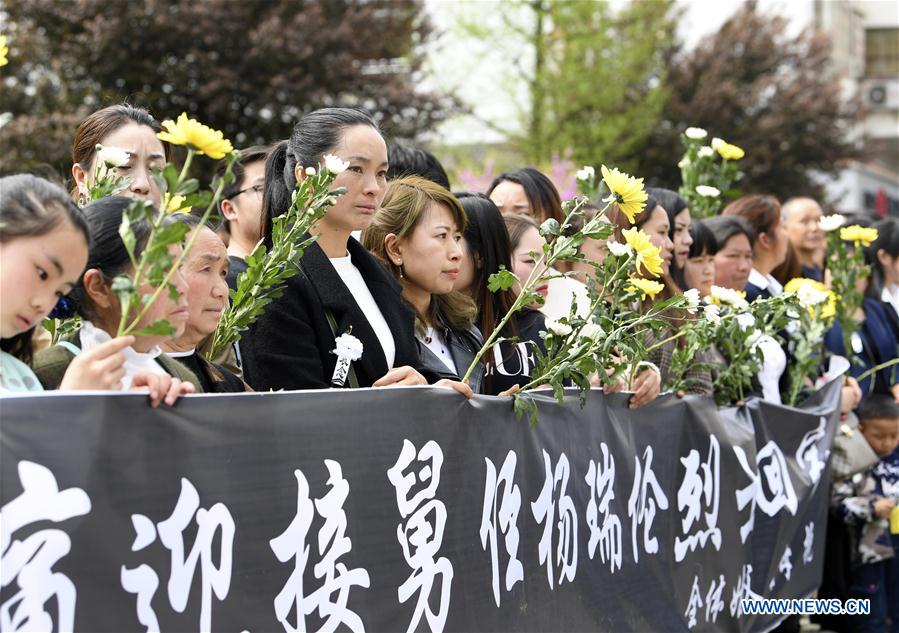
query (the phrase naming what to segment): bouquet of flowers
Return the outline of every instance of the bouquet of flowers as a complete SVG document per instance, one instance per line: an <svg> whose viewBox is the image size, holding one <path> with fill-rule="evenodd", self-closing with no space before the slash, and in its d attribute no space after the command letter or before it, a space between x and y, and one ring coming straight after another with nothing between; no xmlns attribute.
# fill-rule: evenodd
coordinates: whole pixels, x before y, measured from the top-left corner
<svg viewBox="0 0 899 633"><path fill-rule="evenodd" d="M701 219L715 216L724 205L725 199L739 193L732 189L733 183L744 176L735 163L746 155L742 149L719 138L713 138L709 145L704 144L709 132L701 128L688 127L681 138L686 151L678 164L681 171L682 183L678 193L686 200L694 218Z"/></svg>
<svg viewBox="0 0 899 633"><path fill-rule="evenodd" d="M790 339L793 345L794 362L789 369L790 384L783 403L793 407L797 402L803 386L814 383L823 352L822 338L835 317L838 297L822 283L815 280L804 278L796 278L787 283L784 292L795 294L800 308L791 312L790 316L794 321L795 327L790 328Z"/></svg>
<svg viewBox="0 0 899 633"><path fill-rule="evenodd" d="M845 353L851 362L859 363L857 355L851 339L860 327L855 315L862 305L863 295L856 287L858 280L869 277L870 271L865 265L862 247L866 247L878 238L877 228L866 228L856 225L844 227L845 219L842 215L835 214L821 219L820 226L827 234L828 269L831 279L831 289L837 297L835 318L839 320L841 325Z"/></svg>
<svg viewBox="0 0 899 633"><path fill-rule="evenodd" d="M183 209L203 208L202 223L210 218L221 196L222 190L233 178L232 168L239 155L221 132L210 128L182 113L176 123L168 119L162 123L164 130L156 135L162 140L186 147L187 154L180 172L173 164L168 164L161 170L155 170L152 176L160 190L166 192L160 209L154 210L151 204L143 200L133 200L124 214L119 233L128 252L134 269L134 275L118 275L111 284L121 303L121 316L116 336L128 335L171 334L175 329L164 318L138 330L138 324L163 291L177 296L177 290L171 280L191 248L198 234L197 230L178 252L177 246L181 246L189 229L186 224L166 221L170 215ZM215 181L213 191L201 190L197 180L189 177L189 169L194 158L198 153L216 160L226 159L225 175ZM150 224L149 234L140 256L136 254L137 240L132 226L144 219Z"/></svg>
<svg viewBox="0 0 899 633"><path fill-rule="evenodd" d="M602 217L614 203L631 222L642 212L648 197L643 188L642 180L602 166L602 182L597 182L594 168L586 167L577 173L581 189L593 193L608 190L605 207L590 220L582 222L580 231L572 231L572 221L583 216L584 197L565 203L566 215L562 223L551 219L542 224L539 232L549 240L540 254L535 254L536 264L528 279L520 280L510 271L503 269L489 278L489 290L510 289L517 281L521 289L516 301L478 353L462 380L467 379L484 354L498 341L500 332L516 312L539 300L534 290L548 277L548 269L561 262L587 262L595 268L595 275L588 286L591 306L585 315L579 315L574 304L568 316L548 323L544 337L546 353L537 352L537 360L531 381L514 395L515 411L520 415L527 413L534 424L537 419L537 408L530 391L548 384L558 400L562 401L566 383L573 382L580 391L582 404L590 387L589 375L596 373L604 384L614 383L622 374L647 355L641 334L648 329L662 329L667 323L661 316L669 310L688 305L688 299L679 296L645 306L644 300L652 301L664 288L662 283L639 276L640 271L657 277L662 273L662 261L659 249L652 244L648 235L636 227L624 231L625 243L607 242L608 255L602 265L585 259L577 252L585 239L609 239L614 227Z"/></svg>

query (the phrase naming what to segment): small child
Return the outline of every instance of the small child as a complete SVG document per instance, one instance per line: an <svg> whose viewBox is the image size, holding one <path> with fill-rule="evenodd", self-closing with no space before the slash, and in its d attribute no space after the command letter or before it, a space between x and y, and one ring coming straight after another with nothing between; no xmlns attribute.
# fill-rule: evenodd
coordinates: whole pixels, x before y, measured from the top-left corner
<svg viewBox="0 0 899 633"><path fill-rule="evenodd" d="M833 483L832 505L839 516L852 527L855 541L851 583L853 597L870 599L870 615L858 617L858 630L884 632L887 616L892 620L892 630L899 630L899 560L895 556L890 527L890 517L899 499L899 415L899 405L891 397L881 394L872 394L863 401L858 410L859 430L874 451L881 459L871 470Z"/></svg>

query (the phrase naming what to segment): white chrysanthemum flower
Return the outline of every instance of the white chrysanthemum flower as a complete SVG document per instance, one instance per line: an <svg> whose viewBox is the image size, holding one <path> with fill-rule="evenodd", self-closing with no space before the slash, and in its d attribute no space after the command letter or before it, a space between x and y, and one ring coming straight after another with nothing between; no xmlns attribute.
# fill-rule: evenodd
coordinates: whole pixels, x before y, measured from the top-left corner
<svg viewBox="0 0 899 633"><path fill-rule="evenodd" d="M737 315L736 319L741 329L745 331L751 328L755 325L756 321L752 314L744 312Z"/></svg>
<svg viewBox="0 0 899 633"><path fill-rule="evenodd" d="M609 241L606 245L609 251L612 255L619 256L626 256L630 255L634 251L630 245L614 241Z"/></svg>
<svg viewBox="0 0 899 633"><path fill-rule="evenodd" d="M566 336L572 333L572 329L570 325L553 320L547 320L545 324L548 332L558 336Z"/></svg>
<svg viewBox="0 0 899 633"><path fill-rule="evenodd" d="M716 151L723 145L725 144L725 141L720 138L717 137L713 138L710 145Z"/></svg>
<svg viewBox="0 0 899 633"><path fill-rule="evenodd" d="M709 158L715 156L715 150L710 146L702 146L698 151L698 156L701 158Z"/></svg>
<svg viewBox="0 0 899 633"><path fill-rule="evenodd" d="M705 185L699 185L695 187L695 191L701 196L706 197L720 197L720 190L714 187Z"/></svg>
<svg viewBox="0 0 899 633"><path fill-rule="evenodd" d="M363 344L358 338L348 333L344 333L335 339L335 350L332 351L340 358L346 359L352 362L360 359L363 353Z"/></svg>
<svg viewBox="0 0 899 633"><path fill-rule="evenodd" d="M305 174L308 176L315 176L317 172L316 171L315 167L310 167L305 168Z"/></svg>
<svg viewBox="0 0 899 633"><path fill-rule="evenodd" d="M685 131L685 135L689 138L695 140L701 140L707 137L708 134L706 130L701 128L695 127L688 127Z"/></svg>
<svg viewBox="0 0 899 633"><path fill-rule="evenodd" d="M603 337L603 331L597 323L587 322L581 327L579 334L581 338L587 338L596 341Z"/></svg>
<svg viewBox="0 0 899 633"><path fill-rule="evenodd" d="M819 227L826 232L831 232L841 227L845 224L846 220L845 216L838 214L834 214L820 218Z"/></svg>
<svg viewBox="0 0 899 633"><path fill-rule="evenodd" d="M576 172L576 179L579 181L587 182L592 180L595 176L595 169L591 166L585 166Z"/></svg>
<svg viewBox="0 0 899 633"><path fill-rule="evenodd" d="M328 154L324 156L325 166L327 170L336 175L340 174L349 167L349 163L332 154Z"/></svg>
<svg viewBox="0 0 899 633"><path fill-rule="evenodd" d="M128 165L130 158L130 154L126 150L114 147L105 147L101 145L97 145L97 153L99 161L103 164L109 167L122 167Z"/></svg>
<svg viewBox="0 0 899 633"><path fill-rule="evenodd" d="M748 304L743 294L735 290L723 287L712 285L711 288L711 297L718 303L735 307L746 307Z"/></svg>
<svg viewBox="0 0 899 633"><path fill-rule="evenodd" d="M682 160L678 162L677 166L682 169L688 167L691 163L691 161L685 155L685 157L681 159Z"/></svg>
<svg viewBox="0 0 899 633"><path fill-rule="evenodd" d="M823 304L829 300L829 296L828 292L817 289L810 284L804 284L799 289L796 294L801 307L807 309Z"/></svg>
<svg viewBox="0 0 899 633"><path fill-rule="evenodd" d="M683 293L683 295L688 301L686 308L690 314L695 314L696 310L700 303L700 299L699 290L695 288L691 288Z"/></svg>
<svg viewBox="0 0 899 633"><path fill-rule="evenodd" d="M720 311L718 306L713 304L708 304L703 307L703 314L706 319L710 322L717 325L721 322Z"/></svg>

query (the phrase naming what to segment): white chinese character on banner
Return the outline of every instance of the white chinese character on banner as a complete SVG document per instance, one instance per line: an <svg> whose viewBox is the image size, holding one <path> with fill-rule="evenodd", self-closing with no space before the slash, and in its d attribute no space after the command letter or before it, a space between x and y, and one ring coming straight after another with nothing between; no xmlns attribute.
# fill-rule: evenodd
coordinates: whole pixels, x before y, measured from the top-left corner
<svg viewBox="0 0 899 633"><path fill-rule="evenodd" d="M796 452L796 459L799 464L809 476L813 484L817 484L826 466L830 451L828 450L821 451L819 444L825 437L826 431L827 419L822 416L818 426L804 435Z"/></svg>
<svg viewBox="0 0 899 633"><path fill-rule="evenodd" d="M778 569L785 577L788 582L790 580L792 568L792 561L791 563L792 552L791 548L787 546L779 563Z"/></svg>
<svg viewBox="0 0 899 633"><path fill-rule="evenodd" d="M521 505L521 488L513 482L517 460L516 453L510 449L498 474L492 461L486 457L486 477L480 536L484 549L490 548L492 572L492 587L496 604L499 608L501 601L500 595L498 533L504 534L504 546L509 558L506 568L504 588L507 592L511 590L514 584L523 580L523 567L517 556L519 541L519 534L517 520Z"/></svg>
<svg viewBox="0 0 899 633"><path fill-rule="evenodd" d="M649 446L644 451L642 468L639 458L635 455L635 471L634 482L628 504L628 514L632 519L632 542L635 562L639 562L638 533L641 524L643 527L643 549L649 554L654 554L658 552L659 546L657 538L650 535L657 508L663 510L668 509L668 501L652 469L653 448Z"/></svg>
<svg viewBox="0 0 899 633"><path fill-rule="evenodd" d="M185 611L198 564L200 569L201 605L199 626L201 633L208 633L211 629L212 592L220 600L224 600L230 589L235 524L226 506L219 502L207 510L200 507L200 500L196 489L188 479L182 477L180 494L171 516L155 525L145 515L133 514L132 521L136 535L131 551L139 551L154 543L158 532L160 543L171 552L171 571L167 587L169 603L176 612L181 613ZM145 563L136 568L121 567L120 582L126 591L137 595L137 613L139 621L150 631L159 631L159 624L151 603L159 582L156 572ZM196 537L189 553L185 556L184 534L193 520L197 523ZM213 547L218 532L220 544L217 557ZM213 561L218 558L218 567Z"/></svg>
<svg viewBox="0 0 899 633"><path fill-rule="evenodd" d="M422 617L426 618L431 631L443 631L450 603L453 568L451 563L445 556L435 560L442 543L447 515L444 503L434 498L440 481L443 454L438 444L432 440L427 442L416 455L416 448L409 440L405 440L396 464L387 471L388 478L395 488L399 512L405 523L398 524L397 533L407 564L413 569L413 573L398 589L399 601L404 603L417 593L417 603L408 628L409 632L416 630ZM436 613L431 610L429 601L434 584L440 578ZM410 497L410 490L423 487Z"/></svg>
<svg viewBox="0 0 899 633"><path fill-rule="evenodd" d="M742 447L734 446L734 451L743 470L750 477L750 483L745 487L736 491L738 509L743 510L748 504L750 508L750 517L740 528L741 539L744 544L754 527L756 505L768 516L774 516L785 507L791 514L797 513L798 501L789 474L785 458L781 450L773 441L769 441L756 455L756 469L752 468Z"/></svg>
<svg viewBox="0 0 899 633"><path fill-rule="evenodd" d="M707 540L711 540L716 550L720 550L722 535L717 523L720 494L720 447L716 437L711 434L708 457L705 462L700 463L699 451L692 449L686 457L679 458L685 469L685 476L677 494L678 508L681 513L681 528L685 538L676 537L674 545L675 561L680 562L684 559L688 551L692 551L698 547L704 547ZM702 513L706 528L691 534L693 524L699 521Z"/></svg>
<svg viewBox="0 0 899 633"><path fill-rule="evenodd" d="M687 619L687 627L691 629L696 626L697 620L696 620L697 612L703 605L702 595L699 586L699 580L698 576L695 576L691 591L687 608L684 615Z"/></svg>
<svg viewBox="0 0 899 633"><path fill-rule="evenodd" d="M724 610L725 604L722 598L725 585L725 578L722 573L717 580L713 580L706 594L706 606L705 619L707 623L716 623L718 614Z"/></svg>
<svg viewBox="0 0 899 633"><path fill-rule="evenodd" d="M553 471L549 454L543 449L545 473L544 484L538 497L531 505L532 513L536 521L543 525L543 532L538 546L539 562L546 566L548 582L551 590L554 586L554 567L559 566L558 584L562 583L564 578L573 583L576 573L578 553L578 530L576 509L567 489L570 472L567 456L562 452ZM554 527L558 529L558 538L556 542L555 557L552 556ZM557 485L559 489L557 502L556 489Z"/></svg>
<svg viewBox="0 0 899 633"><path fill-rule="evenodd" d="M814 558L814 549L815 527L813 522L809 522L805 527L805 532L803 544L803 554L802 558L804 564L808 564L812 562Z"/></svg>
<svg viewBox="0 0 899 633"><path fill-rule="evenodd" d="M57 616L57 630L70 633L73 629L77 594L75 586L67 576L52 569L71 549L71 540L63 530L47 528L35 531L21 540L13 540L14 533L31 524L43 521L59 523L87 514L91 509L91 502L85 491L77 487L60 491L55 477L49 469L37 463L21 460L17 468L23 492L0 509L0 576L4 589L14 582L19 589L0 606L0 631L54 631L53 617L47 608L51 600L56 601L53 609Z"/></svg>
<svg viewBox="0 0 899 633"><path fill-rule="evenodd" d="M342 624L355 633L365 630L359 615L346 607L352 586L370 587L368 572L363 568L348 569L339 559L353 549L351 539L346 536L347 520L343 507L349 493L349 486L337 461L323 460L330 476L326 483L330 488L324 496L314 501L314 508L325 521L318 533L318 551L320 559L313 569L315 577L323 580L322 586L306 595L303 580L310 549L305 542L315 514L309 494L308 482L300 469L294 472L298 485L296 515L284 532L270 541L270 546L281 563L294 559L294 569L285 585L274 601L275 612L286 632L306 632L305 616L317 610L320 618L324 621L319 631L335 630ZM296 605L296 625L291 625L288 617Z"/></svg>
<svg viewBox="0 0 899 633"><path fill-rule="evenodd" d="M617 515L612 512L610 505L615 496L613 489L615 478L615 461L606 443L601 442L602 461L598 462L590 460L586 480L590 488L590 497L586 512L586 519L590 532L588 544L588 555L592 561L598 544L602 563L609 562L611 572L621 568L622 556L622 532L621 523ZM598 521L602 514L602 524Z"/></svg>
<svg viewBox="0 0 899 633"><path fill-rule="evenodd" d="M732 617L737 617L742 614L740 607L742 599L761 599L760 595L752 591L751 587L752 565L747 563L743 565L741 573L733 590L730 605L730 613Z"/></svg>

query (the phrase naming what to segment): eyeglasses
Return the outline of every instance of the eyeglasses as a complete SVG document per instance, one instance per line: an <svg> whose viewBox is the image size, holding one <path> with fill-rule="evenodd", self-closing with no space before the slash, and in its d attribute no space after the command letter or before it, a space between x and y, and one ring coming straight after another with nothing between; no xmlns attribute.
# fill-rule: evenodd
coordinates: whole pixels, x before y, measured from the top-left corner
<svg viewBox="0 0 899 633"><path fill-rule="evenodd" d="M262 195L264 188L264 184L258 184L248 187L239 191L230 197L232 198L236 197L248 191L252 191L258 195Z"/></svg>

